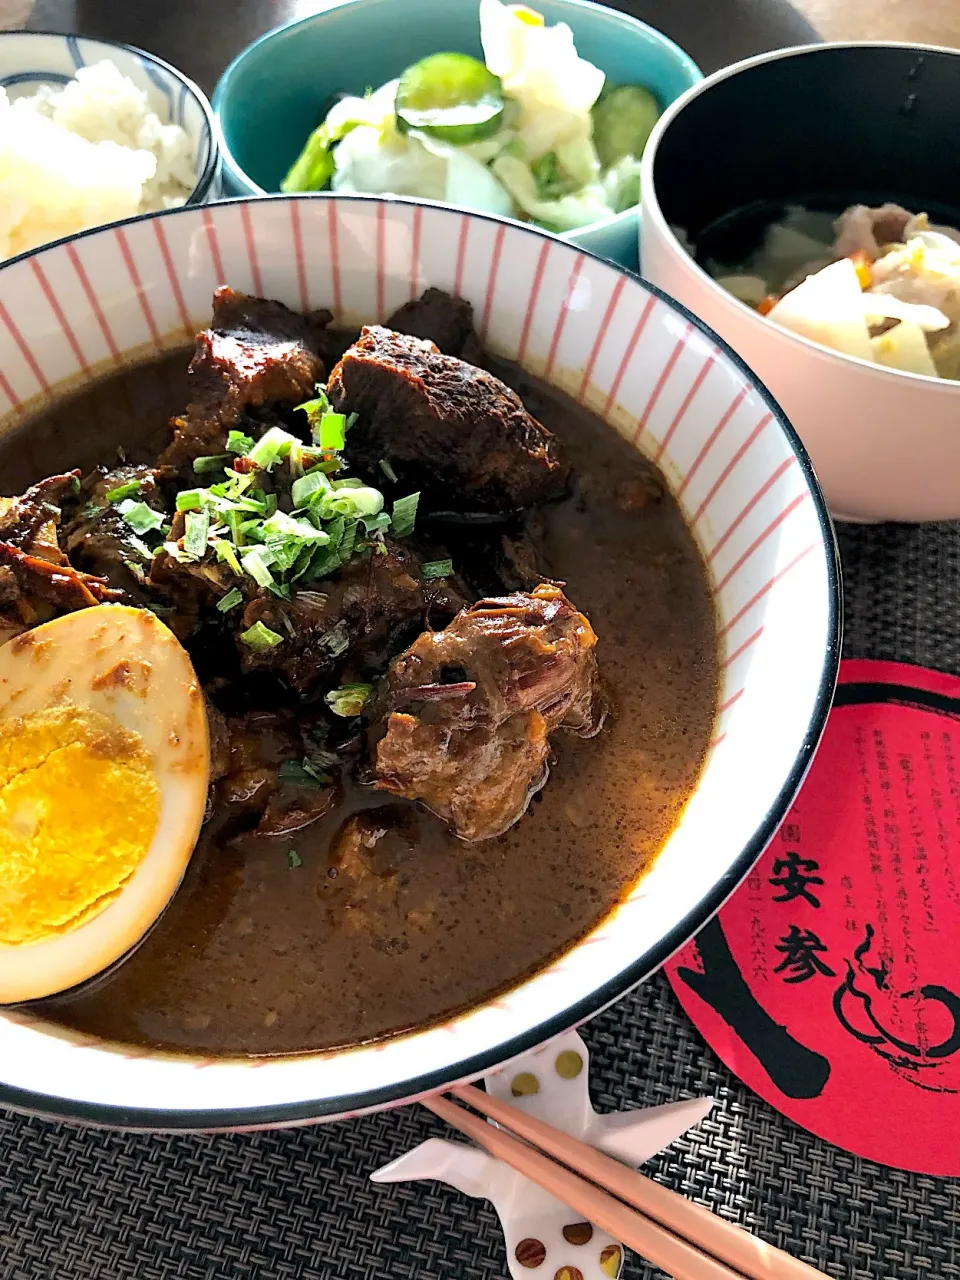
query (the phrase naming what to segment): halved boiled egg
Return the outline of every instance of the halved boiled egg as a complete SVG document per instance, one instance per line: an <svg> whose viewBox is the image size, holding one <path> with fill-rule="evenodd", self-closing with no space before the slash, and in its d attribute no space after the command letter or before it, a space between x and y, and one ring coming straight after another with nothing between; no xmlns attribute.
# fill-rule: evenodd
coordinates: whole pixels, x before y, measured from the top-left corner
<svg viewBox="0 0 960 1280"><path fill-rule="evenodd" d="M60 992L104 970L134 946L165 908L185 872L203 821L209 778L209 736L203 696L190 659L170 630L149 611L118 605L98 605L48 622L0 646L0 1003L18 1002Z"/></svg>

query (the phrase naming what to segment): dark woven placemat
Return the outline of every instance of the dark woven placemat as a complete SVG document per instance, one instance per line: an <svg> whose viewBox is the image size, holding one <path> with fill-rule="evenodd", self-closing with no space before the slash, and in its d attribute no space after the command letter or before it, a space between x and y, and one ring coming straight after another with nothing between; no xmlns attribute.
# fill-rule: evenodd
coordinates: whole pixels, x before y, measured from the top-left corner
<svg viewBox="0 0 960 1280"><path fill-rule="evenodd" d="M0 1112L0 1280L366 1280L498 1280L507 1274L497 1222L489 1206L435 1184L373 1187L366 1173L439 1130L426 1114L409 1108L346 1124L304 1130L216 1137L149 1137L78 1130ZM588 1026L596 1104L604 1111L712 1092L719 1100L711 1119L657 1161L655 1171L664 1181L843 1280L960 1280L960 1183L893 1171L850 1156L798 1129L740 1086L705 1047L658 976ZM923 663L960 674L960 526L841 528L847 617L846 654ZM633 1257L624 1273L631 1280L652 1275Z"/></svg>

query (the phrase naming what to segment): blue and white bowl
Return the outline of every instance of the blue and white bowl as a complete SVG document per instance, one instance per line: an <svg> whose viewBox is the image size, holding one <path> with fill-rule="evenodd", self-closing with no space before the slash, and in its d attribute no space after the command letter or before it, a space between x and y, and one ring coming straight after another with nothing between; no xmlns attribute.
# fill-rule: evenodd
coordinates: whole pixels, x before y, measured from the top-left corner
<svg viewBox="0 0 960 1280"><path fill-rule="evenodd" d="M186 200L186 204L201 204L220 196L220 167L216 128L210 103L197 85L175 68L158 57L129 45L69 35L14 31L0 33L0 85L12 99L34 93L42 85L61 86L70 81L79 68L106 60L111 62L140 89L146 91L150 105L162 122L180 125L186 132L193 147L195 185Z"/></svg>

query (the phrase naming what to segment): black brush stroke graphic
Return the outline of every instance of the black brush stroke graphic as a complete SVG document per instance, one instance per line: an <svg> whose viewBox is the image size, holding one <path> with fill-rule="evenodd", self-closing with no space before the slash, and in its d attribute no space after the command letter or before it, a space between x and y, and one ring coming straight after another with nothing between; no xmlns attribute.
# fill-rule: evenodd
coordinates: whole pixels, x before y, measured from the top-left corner
<svg viewBox="0 0 960 1280"><path fill-rule="evenodd" d="M756 1058L778 1090L786 1096L795 1099L811 1099L820 1096L830 1076L830 1063L825 1057L801 1044L760 1005L736 964L718 917L715 916L697 935L694 942L703 965L703 972L685 967L678 969L679 978L718 1014Z"/></svg>
<svg viewBox="0 0 960 1280"><path fill-rule="evenodd" d="M854 705L877 704L892 704L912 709L933 711L960 721L960 698L909 686L883 682L850 682L837 686L833 702L834 708Z"/></svg>

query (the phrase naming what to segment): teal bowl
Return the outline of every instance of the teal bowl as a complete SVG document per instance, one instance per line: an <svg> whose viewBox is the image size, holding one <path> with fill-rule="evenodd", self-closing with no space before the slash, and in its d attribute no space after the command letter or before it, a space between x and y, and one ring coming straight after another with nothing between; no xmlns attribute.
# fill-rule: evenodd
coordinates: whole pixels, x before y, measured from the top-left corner
<svg viewBox="0 0 960 1280"><path fill-rule="evenodd" d="M224 188L227 195L275 193L310 132L320 122L326 102L337 91L360 94L399 75L404 68L430 53L451 50L483 57L479 37L478 0L340 0L309 16L278 28L250 45L229 65L216 86L213 103L220 130ZM663 109L703 77L696 64L677 45L644 23L586 0L530 0L550 24L563 21L571 27L579 54L601 68L613 82L641 83L652 91ZM631 269L637 268L638 208L633 208L562 237Z"/></svg>

